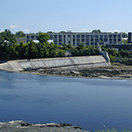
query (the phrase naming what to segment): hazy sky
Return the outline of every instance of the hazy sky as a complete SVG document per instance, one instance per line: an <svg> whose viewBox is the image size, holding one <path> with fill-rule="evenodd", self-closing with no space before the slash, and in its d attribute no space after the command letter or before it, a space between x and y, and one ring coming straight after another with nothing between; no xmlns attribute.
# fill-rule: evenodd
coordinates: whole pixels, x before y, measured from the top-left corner
<svg viewBox="0 0 132 132"><path fill-rule="evenodd" d="M101 29L101 31L108 31L115 32L113 31L125 32L132 31L132 0L0 0L0 32L4 30L5 29L9 29L14 33L18 31L22 31L26 33L30 32L35 33L40 31L44 32L51 31L55 31L57 32L62 31L73 30L71 31L89 32L93 30L94 29Z"/></svg>

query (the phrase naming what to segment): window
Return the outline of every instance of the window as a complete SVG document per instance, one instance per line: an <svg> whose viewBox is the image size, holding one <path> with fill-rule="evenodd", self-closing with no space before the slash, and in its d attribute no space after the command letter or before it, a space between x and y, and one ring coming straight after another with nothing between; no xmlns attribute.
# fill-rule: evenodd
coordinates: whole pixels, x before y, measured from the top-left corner
<svg viewBox="0 0 132 132"><path fill-rule="evenodd" d="M89 39L86 39L86 43L89 42Z"/></svg>
<svg viewBox="0 0 132 132"><path fill-rule="evenodd" d="M57 35L54 35L54 38L57 38Z"/></svg>
<svg viewBox="0 0 132 132"><path fill-rule="evenodd" d="M77 42L80 42L80 39L77 39Z"/></svg>
<svg viewBox="0 0 132 132"><path fill-rule="evenodd" d="M59 42L62 42L62 39L59 39Z"/></svg>
<svg viewBox="0 0 132 132"><path fill-rule="evenodd" d="M104 39L107 39L107 35L104 35Z"/></svg>
<svg viewBox="0 0 132 132"><path fill-rule="evenodd" d="M121 39L118 39L118 42L121 42Z"/></svg>
<svg viewBox="0 0 132 132"><path fill-rule="evenodd" d="M118 35L118 39L121 39L121 35Z"/></svg>
<svg viewBox="0 0 132 132"><path fill-rule="evenodd" d="M27 36L27 39L31 38L29 37L31 36Z"/></svg>
<svg viewBox="0 0 132 132"><path fill-rule="evenodd" d="M31 39L34 39L34 36L32 34Z"/></svg>
<svg viewBox="0 0 132 132"><path fill-rule="evenodd" d="M91 39L92 42L95 40Z"/></svg>
<svg viewBox="0 0 132 132"><path fill-rule="evenodd" d="M68 35L68 37L71 37L71 35Z"/></svg>
<svg viewBox="0 0 132 132"><path fill-rule="evenodd" d="M116 37L116 35L113 36Z"/></svg>
<svg viewBox="0 0 132 132"><path fill-rule="evenodd" d="M51 34L50 39L53 39L53 36Z"/></svg>
<svg viewBox="0 0 132 132"><path fill-rule="evenodd" d="M57 44L57 40L54 40L54 44Z"/></svg>
<svg viewBox="0 0 132 132"><path fill-rule="evenodd" d="M91 35L91 39L95 38L93 37L95 36Z"/></svg>
<svg viewBox="0 0 132 132"><path fill-rule="evenodd" d="M95 39L98 39L98 35L95 35Z"/></svg>
<svg viewBox="0 0 132 132"><path fill-rule="evenodd" d="M100 35L100 39L103 39L103 35Z"/></svg>
<svg viewBox="0 0 132 132"><path fill-rule="evenodd" d="M89 38L89 35L86 35L86 38Z"/></svg>
<svg viewBox="0 0 132 132"><path fill-rule="evenodd" d="M77 35L77 38L80 38L80 35Z"/></svg>
<svg viewBox="0 0 132 132"><path fill-rule="evenodd" d="M81 38L84 38L84 35L81 35Z"/></svg>
<svg viewBox="0 0 132 132"><path fill-rule="evenodd" d="M62 35L59 35L59 38L62 38Z"/></svg>
<svg viewBox="0 0 132 132"><path fill-rule="evenodd" d="M98 42L98 39L95 39L95 42Z"/></svg>
<svg viewBox="0 0 132 132"><path fill-rule="evenodd" d="M81 42L84 42L84 39L81 39Z"/></svg>
<svg viewBox="0 0 132 132"><path fill-rule="evenodd" d="M112 35L109 35L110 40L112 37Z"/></svg>
<svg viewBox="0 0 132 132"><path fill-rule="evenodd" d="M75 46L75 43L73 43L73 46Z"/></svg>
<svg viewBox="0 0 132 132"><path fill-rule="evenodd" d="M104 38L104 42L107 42L109 40L105 39Z"/></svg>

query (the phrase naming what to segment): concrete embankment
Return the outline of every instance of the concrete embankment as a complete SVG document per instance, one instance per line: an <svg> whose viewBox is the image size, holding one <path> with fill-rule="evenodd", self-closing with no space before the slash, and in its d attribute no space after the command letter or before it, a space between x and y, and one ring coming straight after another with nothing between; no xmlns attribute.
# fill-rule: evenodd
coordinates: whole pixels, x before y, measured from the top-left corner
<svg viewBox="0 0 132 132"><path fill-rule="evenodd" d="M106 61L106 59L101 55L97 55L99 56L91 56L75 57L71 57L59 58L55 58L39 59L23 60L8 61L5 63L0 64L0 69L3 70L15 72L17 72L25 70L33 69L48 68L53 68L66 67L64 68L73 67L71 68L78 67L90 67L105 66L109 66L110 64L110 63Z"/></svg>

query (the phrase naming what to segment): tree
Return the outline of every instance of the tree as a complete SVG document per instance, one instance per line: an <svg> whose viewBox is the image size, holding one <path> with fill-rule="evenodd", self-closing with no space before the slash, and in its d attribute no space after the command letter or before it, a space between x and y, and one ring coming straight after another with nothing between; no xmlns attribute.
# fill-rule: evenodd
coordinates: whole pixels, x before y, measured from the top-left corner
<svg viewBox="0 0 132 132"><path fill-rule="evenodd" d="M22 42L21 41L19 46L18 44L16 49L18 52L18 58L21 59L25 59L26 58L25 53L26 55L26 48L28 44L25 44Z"/></svg>
<svg viewBox="0 0 132 132"><path fill-rule="evenodd" d="M50 36L48 33L39 32L38 39L40 43L45 43L49 40Z"/></svg>
<svg viewBox="0 0 132 132"><path fill-rule="evenodd" d="M24 37L26 35L21 31L17 31L19 32L16 32L15 36L18 38Z"/></svg>
<svg viewBox="0 0 132 132"><path fill-rule="evenodd" d="M101 30L99 29L95 30L93 30L92 33L101 33Z"/></svg>
<svg viewBox="0 0 132 132"><path fill-rule="evenodd" d="M2 46L4 42L4 38L0 32L0 46Z"/></svg>
<svg viewBox="0 0 132 132"><path fill-rule="evenodd" d="M123 32L121 33L123 38L127 38L128 37L127 33Z"/></svg>
<svg viewBox="0 0 132 132"><path fill-rule="evenodd" d="M38 52L37 48L35 44L32 40L30 40L28 45L27 46L27 53L26 54L28 59L33 59L37 57Z"/></svg>
<svg viewBox="0 0 132 132"><path fill-rule="evenodd" d="M4 44L10 46L16 43L16 38L14 34L12 34L10 30L6 29L5 31L1 33L4 39Z"/></svg>

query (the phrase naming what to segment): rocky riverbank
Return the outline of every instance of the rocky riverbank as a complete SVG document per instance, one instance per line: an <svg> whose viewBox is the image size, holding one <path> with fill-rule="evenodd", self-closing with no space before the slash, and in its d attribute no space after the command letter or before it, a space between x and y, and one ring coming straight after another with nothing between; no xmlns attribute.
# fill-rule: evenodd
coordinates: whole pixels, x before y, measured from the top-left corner
<svg viewBox="0 0 132 132"><path fill-rule="evenodd" d="M73 126L69 124L63 123L58 124L54 123L42 124L34 124L27 122L19 120L15 121L5 122L0 122L0 132L89 132L91 131L80 130L82 129L78 126Z"/></svg>
<svg viewBox="0 0 132 132"><path fill-rule="evenodd" d="M32 69L28 70L22 72L27 73L28 73L44 75L54 75L65 76L80 77L97 78L115 79L132 79L132 67L130 66L118 66L112 65L114 66L100 67L89 67L85 68L79 67L81 68L76 67L72 68L67 68L63 67L59 68L54 68L38 69L30 70Z"/></svg>

